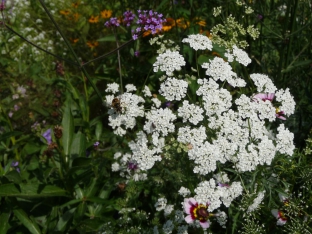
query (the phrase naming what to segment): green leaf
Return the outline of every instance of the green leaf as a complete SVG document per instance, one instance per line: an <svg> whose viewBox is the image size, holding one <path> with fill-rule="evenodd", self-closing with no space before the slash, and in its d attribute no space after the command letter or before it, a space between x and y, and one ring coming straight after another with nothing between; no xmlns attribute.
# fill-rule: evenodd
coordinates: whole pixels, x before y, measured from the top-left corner
<svg viewBox="0 0 312 234"><path fill-rule="evenodd" d="M26 143L26 144L23 149L23 150L26 155L30 155L38 152L42 149L41 148L39 145L32 143Z"/></svg>
<svg viewBox="0 0 312 234"><path fill-rule="evenodd" d="M5 176L8 180L14 183L18 184L22 182L22 179L19 172L16 170L11 170L13 171L9 171Z"/></svg>
<svg viewBox="0 0 312 234"><path fill-rule="evenodd" d="M98 188L97 178L96 180L96 178L92 178L91 182L90 183L86 189L85 193L84 191L86 197L93 196L96 192Z"/></svg>
<svg viewBox="0 0 312 234"><path fill-rule="evenodd" d="M86 139L84 134L79 131L77 134L75 134L72 142L71 149L70 151L72 156L71 158L84 157L86 156Z"/></svg>
<svg viewBox="0 0 312 234"><path fill-rule="evenodd" d="M201 54L198 58L198 64L201 65L206 62L210 62L208 61L212 58L210 56L202 55Z"/></svg>
<svg viewBox="0 0 312 234"><path fill-rule="evenodd" d="M8 212L2 212L0 216L0 234L6 234L9 227L9 219L11 212L7 211Z"/></svg>
<svg viewBox="0 0 312 234"><path fill-rule="evenodd" d="M34 198L39 197L43 197L62 196L68 196L68 193L64 190L58 187L52 185L36 184L22 184L16 185L18 184L9 183L11 184L4 184L0 185L0 196L6 196L27 197Z"/></svg>
<svg viewBox="0 0 312 234"><path fill-rule="evenodd" d="M73 200L72 200L68 202L67 202L59 207L59 208L63 208L71 205L76 204L82 201L81 199L75 199Z"/></svg>
<svg viewBox="0 0 312 234"><path fill-rule="evenodd" d="M103 126L102 122L98 122L96 125L95 133L96 139L97 140L99 141L103 130Z"/></svg>
<svg viewBox="0 0 312 234"><path fill-rule="evenodd" d="M52 232L56 226L57 222L58 212L58 207L53 207L51 211L50 215L47 215L47 229L48 229L47 233L52 233Z"/></svg>
<svg viewBox="0 0 312 234"><path fill-rule="evenodd" d="M74 128L74 124L73 117L71 111L70 102L68 99L67 101L64 112L62 122L63 131L62 142L65 155L67 155L68 156L70 152L70 149L73 137Z"/></svg>
<svg viewBox="0 0 312 234"><path fill-rule="evenodd" d="M90 158L80 157L82 158L77 158L73 160L72 167L79 167L83 168L85 167L89 167L92 160Z"/></svg>
<svg viewBox="0 0 312 234"><path fill-rule="evenodd" d="M28 217L24 210L20 209L16 209L18 210L13 210L13 211L15 215L20 221L30 232L30 233L35 234L41 234L41 232L37 224L31 221Z"/></svg>
<svg viewBox="0 0 312 234"><path fill-rule="evenodd" d="M109 201L109 200L96 197L87 197L87 198L86 200L91 202L99 204L106 205L111 203L111 201Z"/></svg>
<svg viewBox="0 0 312 234"><path fill-rule="evenodd" d="M82 113L83 119L84 121L88 122L88 108L85 97L81 95L79 97L79 103L80 109Z"/></svg>
<svg viewBox="0 0 312 234"><path fill-rule="evenodd" d="M76 208L77 207L73 208L64 213L60 219L59 220L56 226L55 231L59 231L64 233L65 230L67 225L70 225L70 220L71 220L76 209Z"/></svg>
<svg viewBox="0 0 312 234"><path fill-rule="evenodd" d="M85 202L83 202L79 204L74 214L74 222L76 223L80 221L81 221L81 220L83 217L86 211L87 207Z"/></svg>
<svg viewBox="0 0 312 234"><path fill-rule="evenodd" d="M36 104L32 104L32 107L31 105L30 110L32 110L44 116L45 117L49 117L50 115L50 113L42 108L42 106L36 106Z"/></svg>
<svg viewBox="0 0 312 234"><path fill-rule="evenodd" d="M31 157L30 161L26 168L31 171L37 169L39 166L39 162L37 156L32 156L34 157Z"/></svg>
<svg viewBox="0 0 312 234"><path fill-rule="evenodd" d="M110 41L115 42L116 40L115 36L111 35L109 36L108 36L98 39L97 41L101 42L106 41Z"/></svg>
<svg viewBox="0 0 312 234"><path fill-rule="evenodd" d="M5 140L11 137L19 136L23 134L23 132L13 131L14 132L9 132L2 134L1 133L0 140L1 141Z"/></svg>

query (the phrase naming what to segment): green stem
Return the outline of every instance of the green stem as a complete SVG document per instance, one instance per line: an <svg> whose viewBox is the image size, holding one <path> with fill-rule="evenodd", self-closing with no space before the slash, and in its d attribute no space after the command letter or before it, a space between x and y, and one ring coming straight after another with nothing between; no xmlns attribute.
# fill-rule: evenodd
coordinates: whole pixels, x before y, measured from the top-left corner
<svg viewBox="0 0 312 234"><path fill-rule="evenodd" d="M135 40L132 39L128 41L123 44L119 47L107 53L96 58L82 64L82 66L86 66L86 65L101 59L115 53L117 51L118 51L129 44Z"/></svg>
<svg viewBox="0 0 312 234"><path fill-rule="evenodd" d="M28 40L20 34L10 27L5 23L3 13L2 15L3 23L4 27L17 36L31 45L44 52L58 59L66 62L72 64L70 65L79 66L78 64L70 60L68 60L59 56L48 51L40 47L32 42ZM8 51L8 48L7 49Z"/></svg>
<svg viewBox="0 0 312 234"><path fill-rule="evenodd" d="M86 70L81 63L77 55L68 41L60 28L56 22L53 17L50 13L43 1L44 0L39 0L41 4L48 16L63 39L66 45L74 57L76 61L77 64L79 64L79 67L84 74L88 80L92 87L95 91L99 97L102 102L104 102L102 96L99 91L95 85L92 81L91 77L89 75Z"/></svg>
<svg viewBox="0 0 312 234"><path fill-rule="evenodd" d="M123 93L123 89L122 74L121 61L120 56L120 52L121 51L117 50L117 56L119 69L120 85L120 89L122 95ZM113 32L115 37L117 48L119 48L119 44L117 35L115 26L113 29Z"/></svg>

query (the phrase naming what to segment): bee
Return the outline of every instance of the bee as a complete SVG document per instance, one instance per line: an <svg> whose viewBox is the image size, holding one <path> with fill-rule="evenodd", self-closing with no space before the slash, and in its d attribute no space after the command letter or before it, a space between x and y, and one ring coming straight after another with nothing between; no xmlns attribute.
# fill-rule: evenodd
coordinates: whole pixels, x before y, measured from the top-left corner
<svg viewBox="0 0 312 234"><path fill-rule="evenodd" d="M121 113L122 109L121 104L120 98L119 100L116 96L112 101L111 107L115 110L116 113Z"/></svg>

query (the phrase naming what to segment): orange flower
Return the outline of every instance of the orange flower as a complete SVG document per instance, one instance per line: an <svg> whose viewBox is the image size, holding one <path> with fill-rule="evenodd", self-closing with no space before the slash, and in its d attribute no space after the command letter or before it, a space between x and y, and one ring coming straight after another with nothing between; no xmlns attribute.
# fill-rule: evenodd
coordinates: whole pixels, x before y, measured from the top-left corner
<svg viewBox="0 0 312 234"><path fill-rule="evenodd" d="M179 27L185 29L188 27L189 27L190 23L191 22L187 21L183 18L180 18L176 20L178 28Z"/></svg>
<svg viewBox="0 0 312 234"><path fill-rule="evenodd" d="M78 7L80 3L78 2L70 4L73 6L71 7L77 8L78 8Z"/></svg>
<svg viewBox="0 0 312 234"><path fill-rule="evenodd" d="M67 16L69 13L70 15L70 10L60 10L60 14Z"/></svg>
<svg viewBox="0 0 312 234"><path fill-rule="evenodd" d="M101 14L101 18L106 19L111 17L112 15L112 10L104 10L100 12Z"/></svg>
<svg viewBox="0 0 312 234"><path fill-rule="evenodd" d="M74 39L70 38L71 42L74 44L78 42L79 40L79 38Z"/></svg>
<svg viewBox="0 0 312 234"><path fill-rule="evenodd" d="M146 30L148 31L144 31L144 34L143 32L142 37L145 37L151 34L151 30ZM156 30L156 34L160 33L161 30L157 29Z"/></svg>
<svg viewBox="0 0 312 234"><path fill-rule="evenodd" d="M78 20L80 16L80 14L78 13L74 13L73 15L73 19L74 21L78 21Z"/></svg>
<svg viewBox="0 0 312 234"><path fill-rule="evenodd" d="M168 31L172 29L173 26L174 28L175 24L175 20L172 18L168 18L167 17L166 22L163 23L163 25L162 30L164 31Z"/></svg>
<svg viewBox="0 0 312 234"><path fill-rule="evenodd" d="M99 43L98 41L87 41L88 48L89 46L91 49L96 47L100 44Z"/></svg>
<svg viewBox="0 0 312 234"><path fill-rule="evenodd" d="M212 39L212 36L209 31L205 31L201 29L199 32L199 33L204 35L204 34L210 39Z"/></svg>
<svg viewBox="0 0 312 234"><path fill-rule="evenodd" d="M98 23L99 21L99 16L95 16L94 18L93 14L89 19L89 21L88 19L89 23Z"/></svg>
<svg viewBox="0 0 312 234"><path fill-rule="evenodd" d="M197 24L203 27L207 26L206 25L206 21L202 20L204 19L199 18L195 18L195 24Z"/></svg>

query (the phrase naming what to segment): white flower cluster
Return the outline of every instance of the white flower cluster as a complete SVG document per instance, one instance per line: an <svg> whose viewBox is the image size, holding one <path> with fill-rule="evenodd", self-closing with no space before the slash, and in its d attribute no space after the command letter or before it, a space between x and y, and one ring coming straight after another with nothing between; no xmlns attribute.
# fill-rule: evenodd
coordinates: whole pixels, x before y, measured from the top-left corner
<svg viewBox="0 0 312 234"><path fill-rule="evenodd" d="M160 161L161 157L158 153L162 151L162 144L159 144L159 146L153 147L151 148L146 135L143 131L141 131L137 133L137 137L136 141L133 141L129 142L129 146L133 154L131 158L131 159L137 163L139 169L145 171L143 170L148 170L152 168L154 165L156 161Z"/></svg>
<svg viewBox="0 0 312 234"><path fill-rule="evenodd" d="M187 82L183 80L179 80L173 77L174 78L170 78L166 79L166 81L161 84L160 87L159 94L163 95L168 101L172 101L175 100L179 101L183 98L185 97L187 90L188 84Z"/></svg>
<svg viewBox="0 0 312 234"><path fill-rule="evenodd" d="M221 88L219 88L219 85L212 79L206 80L208 79L198 79L198 84L201 84L200 88L195 92L199 96L203 96L203 102L204 108L206 111L206 115L209 116L215 115L219 115L225 111L227 111L232 105L232 96L228 90Z"/></svg>
<svg viewBox="0 0 312 234"><path fill-rule="evenodd" d="M232 68L229 63L225 61L221 58L220 57L216 57L208 63L204 63L203 62L202 67L207 69L205 74L211 77L216 81L221 80L221 81L225 81L226 80L231 86L236 87L243 87L247 84L246 83L243 79L237 77L237 74L232 71Z"/></svg>
<svg viewBox="0 0 312 234"><path fill-rule="evenodd" d="M180 53L176 51L166 50L165 53L161 54L158 57L157 55L156 62L153 64L154 68L154 72L157 72L158 70L166 72L166 75L169 76L173 76L173 72L181 70L181 67L186 65L184 64L186 64L183 56L179 54Z"/></svg>
<svg viewBox="0 0 312 234"><path fill-rule="evenodd" d="M183 118L183 121L184 123L188 121L193 124L196 125L204 119L204 116L202 115L204 111L201 107L198 106L193 104L189 104L189 101L185 100L184 100L182 106L178 108L178 116Z"/></svg>
<svg viewBox="0 0 312 234"><path fill-rule="evenodd" d="M239 49L236 45L234 46L233 47L233 54L235 58L236 61L245 66L247 66L250 62L251 64L251 60L246 52L241 49Z"/></svg>
<svg viewBox="0 0 312 234"><path fill-rule="evenodd" d="M194 190L196 194L193 198L199 203L206 204L207 200L209 203L208 210L209 212L213 212L214 210L219 208L222 202L226 207L229 207L233 200L242 194L243 188L240 183L241 182L233 182L231 185L227 186L219 186L213 178L212 178L208 181L204 181L199 184L195 190Z"/></svg>
<svg viewBox="0 0 312 234"><path fill-rule="evenodd" d="M278 109L284 112L285 112L286 116L289 116L294 113L295 109L295 102L293 97L290 93L288 88L285 89L287 90L280 89L282 90L279 90L275 93L276 101L282 104L278 108Z"/></svg>
<svg viewBox="0 0 312 234"><path fill-rule="evenodd" d="M133 158L131 154L127 153L123 155L119 152L115 153L114 158L116 162L112 164L112 171L115 172L119 171L120 172L120 176L125 178L128 180L133 179L131 180L138 181L142 181L147 180L147 175L146 173L141 171L137 163Z"/></svg>
<svg viewBox="0 0 312 234"><path fill-rule="evenodd" d="M152 96L148 87L144 86L143 93L148 103L153 103L145 113L143 107L144 100L140 99L135 95L128 92L137 90L135 87L129 86L126 93L119 95L121 111L117 114L112 106L109 113L117 116L127 115L130 103L134 103L132 108L136 110L139 114L128 115L127 120L134 119L134 124L123 124L124 128L133 128L137 116L144 116L143 131L139 131L135 140L130 142L129 146L132 152L124 161L128 162L127 166L133 169L133 162L142 172L150 169L160 160L166 145L166 141L174 139L180 144L184 145L188 158L192 163L194 173L205 177L205 181L200 182L194 190L194 198L198 204L208 204L208 211L212 212L222 205L229 207L235 198L241 195L243 191L241 182L231 182L227 174L222 171L223 165L230 166L239 173L255 170L258 165L270 165L273 159L277 153L292 155L294 148L293 142L294 136L282 123L270 124L278 118L284 119L283 113L288 116L294 113L295 103L288 89L278 91L269 77L262 74L251 74L250 77L256 87L258 94L251 93L250 88L236 90L235 87L246 87L246 82L233 71L231 65L218 56L203 65L207 77L203 78L197 77L197 81L189 80L190 90L195 97L193 102L187 99L186 93L188 83L171 76L185 64L184 58L177 52L168 50L158 56L154 66L154 71L160 70L167 73L166 79L161 79L162 83L158 92L171 103L165 107L156 95ZM205 49L211 49L208 41L201 36L193 35L182 41L189 43L192 48ZM234 46L232 54L228 54L229 58L247 66L251 61L247 54L242 50ZM248 212L252 212L261 202L264 196L264 192L258 194L252 205L248 208ZM167 216L172 212L173 206L159 204L156 209L163 210ZM185 198L192 193L188 188L181 187L178 193ZM217 219L224 226L226 219L226 214L218 211ZM163 227L163 232L171 233L172 222L168 222ZM120 167L125 167L125 163L114 164L112 169L121 171ZM117 94L117 85L111 85L107 90ZM107 100L111 103L115 96L108 96ZM199 222L195 221L190 225L200 226ZM273 127L279 124L276 133ZM114 130L121 125L114 124ZM272 100L276 97L277 104ZM209 174L214 177L209 180Z"/></svg>
<svg viewBox="0 0 312 234"><path fill-rule="evenodd" d="M155 205L154 205L157 211L159 211L164 210L167 204L167 199L162 197L163 198L159 198Z"/></svg>
<svg viewBox="0 0 312 234"><path fill-rule="evenodd" d="M293 143L294 138L294 134L289 131L289 130L285 128L284 124L282 124L276 129L278 130L278 134L276 135L277 141L277 149L280 153L290 155L290 156L292 155L295 148L294 144Z"/></svg>
<svg viewBox="0 0 312 234"><path fill-rule="evenodd" d="M251 74L250 77L253 81L257 88L257 90L260 94L260 92L267 93L274 93L277 89L270 78L267 75L255 73L256 74Z"/></svg>
<svg viewBox="0 0 312 234"><path fill-rule="evenodd" d="M187 36L189 37L184 39L183 38L182 42L187 43L189 43L191 48L192 48L197 51L198 50L212 50L212 41L206 36L199 34L192 34Z"/></svg>
<svg viewBox="0 0 312 234"><path fill-rule="evenodd" d="M226 228L227 216L227 214L223 211L217 210L219 211L215 214L217 221L222 228Z"/></svg>
<svg viewBox="0 0 312 234"><path fill-rule="evenodd" d="M169 109L168 108L164 109L160 108L162 109L152 109L151 111L147 112L145 116L147 120L144 126L144 130L149 134L155 132L161 133L163 136L167 136L169 132L170 133L174 132L175 128L175 126L172 122L177 118L175 114Z"/></svg>
<svg viewBox="0 0 312 234"><path fill-rule="evenodd" d="M56 36L51 33L52 31L42 26L42 20L34 17L41 15L33 6L30 1L11 0L2 1L5 5L5 14L7 17L7 22L10 22L11 26L28 40L52 53L56 51L57 48L63 47L63 43L60 43L60 37L57 38L58 42L48 39ZM16 61L22 58L27 60L31 58L37 61L44 59L46 53L30 45L26 42L22 43L19 37L13 34L13 36L8 34L5 30L0 30L0 41L6 43L6 45L1 47L1 54L8 54ZM53 14L65 8L65 3L61 0L50 0L45 2L49 11ZM68 49L64 48L59 51L65 51Z"/></svg>
<svg viewBox="0 0 312 234"><path fill-rule="evenodd" d="M264 197L265 193L265 191L261 191L261 193L260 191L255 199L254 199L252 204L248 207L247 212L249 213L254 211L258 208Z"/></svg>
<svg viewBox="0 0 312 234"><path fill-rule="evenodd" d="M177 192L184 197L191 195L190 194L190 190L184 187L181 187L179 191Z"/></svg>
<svg viewBox="0 0 312 234"><path fill-rule="evenodd" d="M110 108L108 112L109 116L109 125L114 129L114 133L121 136L125 134L127 129L133 129L136 124L136 118L140 116L140 117L144 117L144 105L140 105L146 101L143 98L135 94L127 92L115 97L114 95L107 95L106 100L107 106ZM111 84L107 89L107 91L111 91L116 94L116 84ZM113 100L117 97L117 103L120 107L119 112L114 105ZM133 87L129 86L129 90L133 90Z"/></svg>

